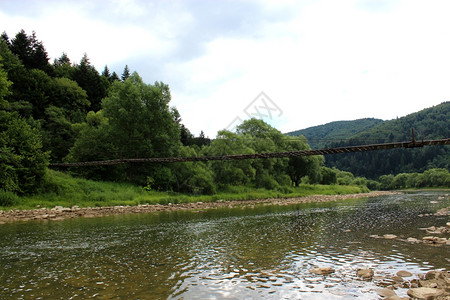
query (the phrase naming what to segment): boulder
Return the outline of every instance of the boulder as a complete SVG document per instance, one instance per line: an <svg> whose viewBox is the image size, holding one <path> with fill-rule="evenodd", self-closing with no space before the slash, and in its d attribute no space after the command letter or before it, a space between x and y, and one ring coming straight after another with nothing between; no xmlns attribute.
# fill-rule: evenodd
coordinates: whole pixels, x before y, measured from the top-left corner
<svg viewBox="0 0 450 300"><path fill-rule="evenodd" d="M335 270L329 267L318 267L310 270L310 272L319 275L327 275L335 272Z"/></svg>
<svg viewBox="0 0 450 300"><path fill-rule="evenodd" d="M382 297L392 297L397 296L395 292L391 289L387 288L384 288L376 290L377 294Z"/></svg>
<svg viewBox="0 0 450 300"><path fill-rule="evenodd" d="M356 273L357 276L360 277L365 280L370 280L372 279L374 275L374 271L371 269L358 269Z"/></svg>
<svg viewBox="0 0 450 300"><path fill-rule="evenodd" d="M445 292L444 290L433 288L424 287L420 287L418 288L413 288L408 290L407 292L408 296L409 296L415 299L429 299L435 297L437 297L444 294Z"/></svg>
<svg viewBox="0 0 450 300"><path fill-rule="evenodd" d="M407 271L401 270L402 271L398 271L396 274L397 276L402 277L411 277L413 274Z"/></svg>

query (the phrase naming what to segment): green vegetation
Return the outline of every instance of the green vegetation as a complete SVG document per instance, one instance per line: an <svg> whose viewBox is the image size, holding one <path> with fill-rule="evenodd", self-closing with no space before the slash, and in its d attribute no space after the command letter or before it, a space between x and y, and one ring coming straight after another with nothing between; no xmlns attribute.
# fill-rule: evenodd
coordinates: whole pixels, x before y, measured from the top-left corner
<svg viewBox="0 0 450 300"><path fill-rule="evenodd" d="M58 205L65 207L71 207L75 205L82 207L149 204L188 203L201 201L208 202L223 200L245 200L298 197L312 195L331 195L357 193L368 192L367 188L356 186L344 186L334 185L330 186L302 184L286 191L268 190L261 188L253 188L245 186L230 186L212 195L193 195L170 192L148 191L142 187L127 183L118 183L95 181L73 177L61 172L49 170L46 175L45 191L32 195L18 196L10 192L0 191L0 205L5 209L34 209L40 207L51 208Z"/></svg>
<svg viewBox="0 0 450 300"><path fill-rule="evenodd" d="M0 38L0 206L30 208L38 206L73 205L85 206L227 200L239 200L278 197L292 197L313 194L333 194L366 191L368 186L372 188L398 188L396 177L389 181L393 175L380 178L380 182L365 179L400 172L421 172L431 167L449 169L448 148L436 147L416 151L402 150L379 154L361 154L330 156L326 167L324 156L160 164L154 163L72 168L65 174L46 169L50 162L69 162L111 160L121 158L152 157L195 157L307 150L311 149L305 136L287 136L261 120L253 119L244 121L235 132L219 131L215 140L206 139L202 131L197 138L184 126L178 109L170 106L171 96L169 86L163 82L145 83L137 72L131 72L126 65L120 78L106 66L101 74L91 64L86 53L79 63L72 63L65 53L51 64L42 42L38 40L35 33L28 35L22 30L11 40L4 32ZM419 138L449 137L448 125L450 102L389 123L374 119L366 119L350 122L338 122L303 132L316 143L343 137L346 132L367 142L389 142L408 139L397 132L408 133L410 127L415 127ZM443 171L431 170L406 181L413 187L446 185L449 181L440 179ZM349 140L350 144L361 142L357 138Z"/></svg>
<svg viewBox="0 0 450 300"><path fill-rule="evenodd" d="M421 173L402 173L395 176L391 174L389 175L383 175L379 177L379 182L372 187L383 190L404 189L431 188L446 188L450 187L450 172L445 169L431 169Z"/></svg>
<svg viewBox="0 0 450 300"><path fill-rule="evenodd" d="M441 139L450 138L450 102L445 102L439 105L396 119L382 122L374 119L367 119L344 122L335 122L302 130L290 134L304 134L308 139L311 145L320 142L320 147L328 148L383 143L411 141L411 128L414 128L416 140ZM440 168L450 170L450 148L446 146L435 146L411 149L396 149L385 151L366 152L332 155L326 156L326 166L350 172L358 176L375 179L382 175L406 173L423 172L429 169ZM332 141L338 138L342 141ZM365 124L368 128L364 129Z"/></svg>
<svg viewBox="0 0 450 300"><path fill-rule="evenodd" d="M302 136L306 137L312 149L320 149L324 148L331 143L343 140L360 133L368 130L378 125L384 121L380 119L366 118L350 121L337 121L329 123L287 133L290 136Z"/></svg>

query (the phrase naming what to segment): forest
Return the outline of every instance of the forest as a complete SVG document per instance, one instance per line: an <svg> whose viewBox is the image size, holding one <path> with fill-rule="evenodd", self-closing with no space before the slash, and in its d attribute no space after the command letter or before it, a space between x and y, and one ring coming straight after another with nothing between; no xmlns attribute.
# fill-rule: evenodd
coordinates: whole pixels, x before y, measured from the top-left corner
<svg viewBox="0 0 450 300"><path fill-rule="evenodd" d="M51 63L42 41L38 40L35 31L30 35L21 29L12 39L4 32L0 39L0 191L21 195L46 192L50 185L46 183L49 162L72 162L143 157L158 157L244 154L311 149L305 136L288 136L261 120L251 119L243 122L235 132L220 130L214 140L207 139L202 132L197 138L184 125L179 111L170 105L171 95L169 86L164 82L145 83L138 73L125 66L121 75L110 71L106 65L101 73L90 63L87 53L79 62L72 62L65 52ZM356 177L346 169L346 165L332 159L328 168L323 156L224 161L104 166L64 170L73 176L100 181L129 182L149 190L211 195L230 186L246 186L271 190L287 191L301 184L343 184L368 185L369 181L362 177ZM382 175L391 174L392 167L375 171L370 167L365 173L360 170L350 170L355 174L372 178ZM426 166L444 168L444 185L449 185L448 164L436 163ZM448 114L448 103L436 115L445 125L449 118L441 120L443 114ZM425 149L424 156L436 151L444 157L448 150L440 149ZM434 136L448 135L448 129ZM404 137L392 136L389 141ZM399 152L401 156L415 155ZM392 129L391 135L399 132ZM370 165L377 164L370 159Z"/></svg>

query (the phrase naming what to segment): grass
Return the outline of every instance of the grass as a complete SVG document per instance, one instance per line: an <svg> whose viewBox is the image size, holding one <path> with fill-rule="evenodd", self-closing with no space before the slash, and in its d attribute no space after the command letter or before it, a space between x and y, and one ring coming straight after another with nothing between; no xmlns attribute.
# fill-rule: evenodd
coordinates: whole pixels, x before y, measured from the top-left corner
<svg viewBox="0 0 450 300"><path fill-rule="evenodd" d="M327 195L348 194L368 192L367 188L358 186L324 185L301 185L297 187L289 187L281 191L251 188L246 186L237 186L227 187L212 195L191 195L169 192L147 191L142 187L124 183L101 182L72 177L64 173L49 170L47 174L46 183L41 193L29 196L18 197L10 194L4 196L9 199L4 205L0 205L0 209L6 210L13 209L30 209L46 207L51 208L55 206L71 207L75 205L82 207L93 207L123 205L156 204L206 202L222 200L226 201L235 200L248 200L272 198L287 198L314 195Z"/></svg>

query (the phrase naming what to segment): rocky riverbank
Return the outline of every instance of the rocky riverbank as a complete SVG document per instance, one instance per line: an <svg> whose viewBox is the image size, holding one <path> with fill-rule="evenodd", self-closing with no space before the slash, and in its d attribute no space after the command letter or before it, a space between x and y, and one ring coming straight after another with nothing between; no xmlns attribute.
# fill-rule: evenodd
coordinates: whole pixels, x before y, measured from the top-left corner
<svg viewBox="0 0 450 300"><path fill-rule="evenodd" d="M429 300L434 299L450 299L450 272L443 270L435 270L429 271L425 274L414 275L410 272L402 270L390 275L379 275L372 269L358 269L355 274L358 280L367 281L373 281L378 288L374 291L383 299L389 300L412 299L425 299ZM317 275L323 275L325 277L335 272L334 268L326 267L312 268L310 272ZM404 294L406 289L406 295L401 295Z"/></svg>
<svg viewBox="0 0 450 300"><path fill-rule="evenodd" d="M203 202L172 204L164 205L156 204L154 205L146 204L134 206L93 207L81 208L77 206L67 207L56 206L52 208L42 208L30 210L20 210L0 211L0 224L17 221L42 220L61 220L69 218L85 217L86 218L98 217L111 215L137 213L145 213L182 210L195 210L199 211L207 209L223 207L234 207L236 206L249 207L256 205L290 205L303 203L320 202L326 202L380 196L387 195L400 194L397 192L388 192L379 191L367 193L339 195L321 195L282 199L278 198L270 199L235 201L226 201L220 200L213 202Z"/></svg>

